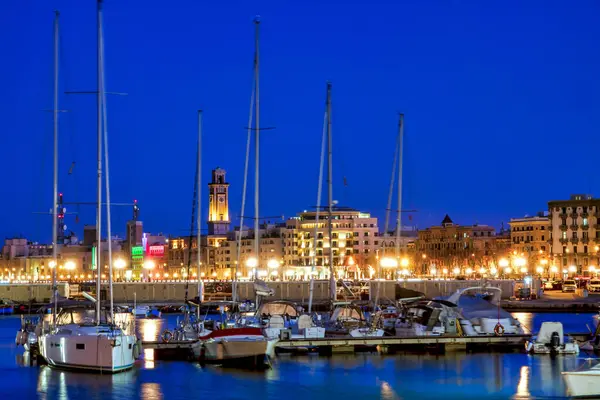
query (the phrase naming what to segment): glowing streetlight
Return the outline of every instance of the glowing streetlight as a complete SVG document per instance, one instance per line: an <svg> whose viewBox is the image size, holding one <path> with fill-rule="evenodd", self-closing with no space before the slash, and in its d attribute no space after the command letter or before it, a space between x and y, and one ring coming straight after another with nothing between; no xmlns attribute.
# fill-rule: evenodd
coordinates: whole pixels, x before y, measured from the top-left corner
<svg viewBox="0 0 600 400"><path fill-rule="evenodd" d="M436 268L431 268L430 271L431 275L435 276L437 272Z"/></svg>
<svg viewBox="0 0 600 400"><path fill-rule="evenodd" d="M570 265L568 269L569 271L570 272L575 272L577 271L577 267L575 265L571 265L571 267Z"/></svg>
<svg viewBox="0 0 600 400"><path fill-rule="evenodd" d="M554 273L557 273L558 271L558 267L554 266L552 266L551 268L550 266L550 271Z"/></svg>
<svg viewBox="0 0 600 400"><path fill-rule="evenodd" d="M520 270L521 273L526 274L528 271L527 267L522 267Z"/></svg>
<svg viewBox="0 0 600 400"><path fill-rule="evenodd" d="M505 268L509 266L509 261L505 258L503 258L499 260L499 266L503 268Z"/></svg>
<svg viewBox="0 0 600 400"><path fill-rule="evenodd" d="M267 264L268 268L275 269L279 268L280 264L280 262L274 259L270 259Z"/></svg>
<svg viewBox="0 0 600 400"><path fill-rule="evenodd" d="M542 274L544 272L544 268L542 266L538 266L537 268L536 266L536 271L538 274Z"/></svg>
<svg viewBox="0 0 600 400"><path fill-rule="evenodd" d="M471 268L467 268L465 272L469 275L473 273L473 270Z"/></svg>
<svg viewBox="0 0 600 400"><path fill-rule="evenodd" d="M246 260L246 266L252 268L256 268L258 264L258 262L257 258L253 257L251 257Z"/></svg>
<svg viewBox="0 0 600 400"><path fill-rule="evenodd" d="M512 271L513 270L509 267L506 267L504 270L504 271L506 274L510 274Z"/></svg>
<svg viewBox="0 0 600 400"><path fill-rule="evenodd" d="M448 274L448 269L447 268L443 268L442 272L444 275Z"/></svg>
<svg viewBox="0 0 600 400"><path fill-rule="evenodd" d="M77 267L76 266L75 262L71 261L67 261L65 264L65 268L68 270L73 270Z"/></svg>
<svg viewBox="0 0 600 400"><path fill-rule="evenodd" d="M496 267L493 267L490 269L490 273L496 275L498 271Z"/></svg>
<svg viewBox="0 0 600 400"><path fill-rule="evenodd" d="M517 257L514 261L514 265L518 267L524 267L526 264L526 259L525 259L522 257Z"/></svg>
<svg viewBox="0 0 600 400"><path fill-rule="evenodd" d="M381 259L380 263L381 267L388 268L396 268L398 265L398 263L396 259L387 257L385 257Z"/></svg>
<svg viewBox="0 0 600 400"><path fill-rule="evenodd" d="M56 266L56 261L53 260L49 262L49 267L51 268L55 268Z"/></svg>
<svg viewBox="0 0 600 400"><path fill-rule="evenodd" d="M125 268L126 264L125 260L121 258L118 258L120 259L115 260L114 264L115 268L121 269Z"/></svg>
<svg viewBox="0 0 600 400"><path fill-rule="evenodd" d="M548 264L548 260L547 259L543 259L540 261L542 265L546 265Z"/></svg>
<svg viewBox="0 0 600 400"><path fill-rule="evenodd" d="M400 262L400 265L403 267L408 267L409 264L409 260L406 258L402 258Z"/></svg>
<svg viewBox="0 0 600 400"><path fill-rule="evenodd" d="M457 267L456 266L453 270L453 272L456 276L457 275L460 273L460 269Z"/></svg>
<svg viewBox="0 0 600 400"><path fill-rule="evenodd" d="M486 269L483 267L481 267L479 272L482 274L486 273Z"/></svg>
<svg viewBox="0 0 600 400"><path fill-rule="evenodd" d="M145 262L144 260L143 267L144 269L151 270L155 268L155 262L151 260L146 260Z"/></svg>
<svg viewBox="0 0 600 400"><path fill-rule="evenodd" d="M596 271L596 267L592 265L591 264L588 268L589 271L593 273L594 272Z"/></svg>

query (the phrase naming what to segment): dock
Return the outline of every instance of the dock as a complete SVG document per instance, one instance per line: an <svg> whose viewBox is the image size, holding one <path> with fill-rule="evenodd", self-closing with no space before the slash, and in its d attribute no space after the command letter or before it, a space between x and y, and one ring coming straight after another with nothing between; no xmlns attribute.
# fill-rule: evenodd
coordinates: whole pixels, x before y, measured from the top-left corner
<svg viewBox="0 0 600 400"><path fill-rule="evenodd" d="M517 348L524 349L525 342L531 339L531 335L523 334L524 335L487 336L431 336L399 337L393 336L357 338L344 336L340 337L316 338L281 340L276 344L276 353L299 353L314 352L324 356L336 353L352 353L368 351L375 351L383 353L393 353L399 351L433 351L437 352L454 351L468 351L485 348L490 351L507 351ZM154 350L155 359L189 359L191 355L191 349L195 341L173 341L169 342L151 341L143 342L143 348Z"/></svg>

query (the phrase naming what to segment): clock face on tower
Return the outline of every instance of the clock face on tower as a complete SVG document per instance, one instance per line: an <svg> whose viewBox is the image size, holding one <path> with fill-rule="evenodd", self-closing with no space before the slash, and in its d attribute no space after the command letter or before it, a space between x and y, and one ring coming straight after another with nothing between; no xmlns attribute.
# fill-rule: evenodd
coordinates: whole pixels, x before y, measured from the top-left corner
<svg viewBox="0 0 600 400"><path fill-rule="evenodd" d="M219 197L218 199L219 203L223 203L225 201L224 197Z"/></svg>

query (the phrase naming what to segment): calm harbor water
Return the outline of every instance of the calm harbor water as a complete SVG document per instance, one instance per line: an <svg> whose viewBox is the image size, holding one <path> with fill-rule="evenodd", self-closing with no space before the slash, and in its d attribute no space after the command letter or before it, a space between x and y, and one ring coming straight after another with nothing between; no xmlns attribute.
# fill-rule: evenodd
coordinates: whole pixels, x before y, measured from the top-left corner
<svg viewBox="0 0 600 400"><path fill-rule="evenodd" d="M202 368L197 363L154 360L152 351L146 351L133 370L112 376L59 371L48 367L30 367L23 361L23 349L14 347L14 337L19 325L19 317L0 317L0 398L80 399L193 399L208 398L231 399L276 399L331 400L332 395L345 399L464 399L485 398L494 399L565 398L566 390L560 372L577 368L583 364L588 355L558 357L534 356L518 353L448 353L444 355L414 354L382 355L374 354L342 355L325 358L314 355L300 356L281 356L276 359L272 369L264 372L251 372L215 367ZM593 314L577 314L513 313L529 329L537 330L543 321L559 321L564 324L566 332L585 332ZM152 340L164 329L175 325L177 316L170 315L163 320L138 320L138 327L143 340Z"/></svg>

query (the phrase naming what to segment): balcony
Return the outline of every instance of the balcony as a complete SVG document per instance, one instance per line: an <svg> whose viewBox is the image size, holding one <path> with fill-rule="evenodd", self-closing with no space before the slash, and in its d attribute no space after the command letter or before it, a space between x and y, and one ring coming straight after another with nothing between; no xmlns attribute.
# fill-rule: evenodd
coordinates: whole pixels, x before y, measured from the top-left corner
<svg viewBox="0 0 600 400"><path fill-rule="evenodd" d="M568 227L572 230L576 230L578 229L578 225L575 223L572 224Z"/></svg>
<svg viewBox="0 0 600 400"><path fill-rule="evenodd" d="M589 228L589 224L582 224L581 226L580 224L580 229L584 230L588 230Z"/></svg>
<svg viewBox="0 0 600 400"><path fill-rule="evenodd" d="M559 227L561 231L566 231L567 229L567 225L565 224L561 224Z"/></svg>
<svg viewBox="0 0 600 400"><path fill-rule="evenodd" d="M589 216L588 212L581 212L579 215L583 218L588 218Z"/></svg>
<svg viewBox="0 0 600 400"><path fill-rule="evenodd" d="M577 238L571 238L571 242L574 244L577 244L579 241L579 239Z"/></svg>
<svg viewBox="0 0 600 400"><path fill-rule="evenodd" d="M584 244L588 244L589 242L589 238L585 237L581 239L581 242Z"/></svg>
<svg viewBox="0 0 600 400"><path fill-rule="evenodd" d="M559 240L561 244L566 244L568 243L568 239L564 238L560 238Z"/></svg>

